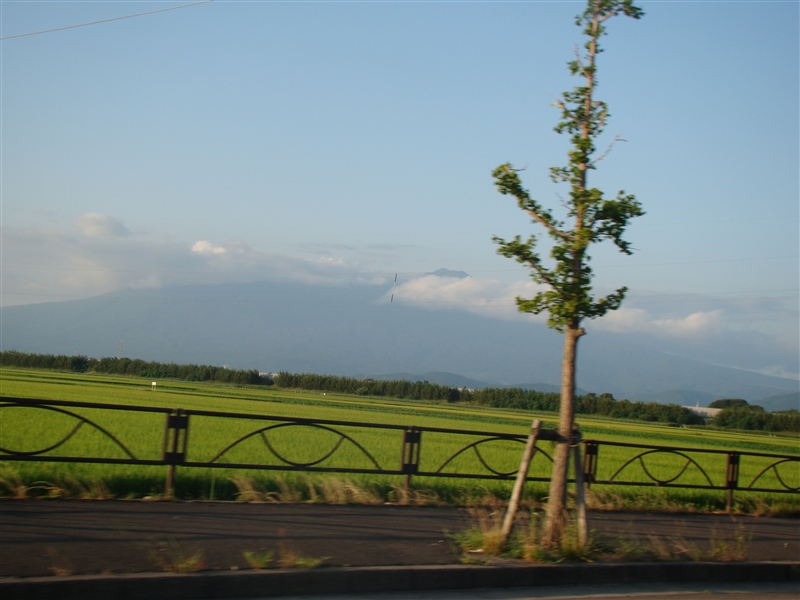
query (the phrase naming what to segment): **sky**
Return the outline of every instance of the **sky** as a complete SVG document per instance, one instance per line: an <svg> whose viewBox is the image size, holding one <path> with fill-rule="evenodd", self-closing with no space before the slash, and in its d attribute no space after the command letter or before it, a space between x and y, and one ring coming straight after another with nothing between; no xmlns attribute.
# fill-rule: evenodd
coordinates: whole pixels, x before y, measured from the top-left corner
<svg viewBox="0 0 800 600"><path fill-rule="evenodd" d="M565 68L582 36L572 17L583 9L582 2L241 2L220 0L166 12L25 37L13 36L177 6L182 2L3 2L0 50L1 306L84 298L127 288L288 278L330 285L346 282L391 286L396 273L395 301L419 303L434 310L469 310L500 318L515 318L514 295L533 293L525 269L498 255L491 239L538 232L512 200L497 193L490 173L505 161L526 169L521 176L531 195L560 215L566 190L549 182L549 167L565 164L569 141L552 130L559 116L552 97L579 84ZM598 148L622 137L589 180L611 197L621 190L635 194L647 214L631 223L627 235L636 252L628 258L606 242L592 251L598 293L628 286L628 299L620 310L587 326L681 355L785 377L800 377L799 329L800 167L800 2L640 2L646 14L640 21L619 17L610 21L599 60L598 98L608 102L611 118ZM424 276L440 267L467 272L467 280Z"/></svg>

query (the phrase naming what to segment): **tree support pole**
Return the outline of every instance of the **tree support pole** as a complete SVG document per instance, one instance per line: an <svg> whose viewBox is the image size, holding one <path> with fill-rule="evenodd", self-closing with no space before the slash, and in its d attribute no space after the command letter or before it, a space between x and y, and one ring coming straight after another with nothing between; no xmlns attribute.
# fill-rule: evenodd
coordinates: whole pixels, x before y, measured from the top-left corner
<svg viewBox="0 0 800 600"><path fill-rule="evenodd" d="M734 490L738 487L738 483L740 456L737 452L732 452L727 455L726 476L727 498L727 511L729 515L733 512Z"/></svg>
<svg viewBox="0 0 800 600"><path fill-rule="evenodd" d="M541 424L541 420L533 420L532 427L523 454L519 469L502 527L502 536L503 544L505 544L511 532L528 472L530 464L535 448L536 441L538 437Z"/></svg>
<svg viewBox="0 0 800 600"><path fill-rule="evenodd" d="M164 497L169 500L173 497L175 480L175 471L177 466L184 463L188 440L188 431L189 419L188 415L183 414L182 409L175 409L167 416L162 448L162 461L168 465Z"/></svg>
<svg viewBox="0 0 800 600"><path fill-rule="evenodd" d="M576 489L577 518L579 543L584 547L588 542L588 524L585 499L584 479L583 468L581 453L581 437L580 432L576 430L573 439L573 459Z"/></svg>

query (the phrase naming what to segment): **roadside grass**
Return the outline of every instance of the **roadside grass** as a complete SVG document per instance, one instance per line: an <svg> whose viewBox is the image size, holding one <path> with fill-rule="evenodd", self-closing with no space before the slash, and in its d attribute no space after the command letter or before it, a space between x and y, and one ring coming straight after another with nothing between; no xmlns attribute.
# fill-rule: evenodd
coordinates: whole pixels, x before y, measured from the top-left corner
<svg viewBox="0 0 800 600"><path fill-rule="evenodd" d="M504 512L495 508L471 510L471 526L464 531L451 535L455 545L463 551L462 562L468 563L483 562L490 562L493 557L520 559L529 562L541 563L578 562L594 562L606 555L605 548L598 544L593 534L585 544L579 542L576 526L572 523L568 524L564 534L556 545L546 546L540 543L541 518L539 512L518 512L515 526L509 539L504 542L501 531Z"/></svg>
<svg viewBox="0 0 800 600"><path fill-rule="evenodd" d="M56 549L49 546L45 548L50 564L48 570L55 576L63 577L72 575L74 571L72 562L68 556L64 556Z"/></svg>
<svg viewBox="0 0 800 600"><path fill-rule="evenodd" d="M394 477L340 476L229 470L218 471L209 469L216 478L215 500L264 503L390 504L412 506L455 506L476 509L499 510L504 508L510 495L511 482L480 482L417 478L409 492ZM72 465L37 463L0 464L0 480L9 482L10 488L3 485L0 495L11 498L59 498L96 499L113 498L163 500L164 469L150 467L150 475L123 473L98 481L94 472L83 482L78 474L65 475L60 469ZM702 490L639 489L621 486L617 491L598 491L595 487L586 496L589 509L675 513L723 513L726 508L725 495ZM733 513L780 517L800 517L800 501L777 494L767 495L737 492ZM176 480L176 497L185 500L210 500L210 475L202 470L178 469ZM546 503L547 489L545 484L537 482L526 485L521 505L524 510L541 510ZM16 467L34 467L27 477L16 472ZM573 490L568 491L568 505L572 510L575 506Z"/></svg>
<svg viewBox="0 0 800 600"><path fill-rule="evenodd" d="M203 570L205 565L203 560L204 552L186 548L185 546L174 540L165 542L161 541L154 542L150 552L151 559L157 567L167 572L180 573L188 573Z"/></svg>
<svg viewBox="0 0 800 600"><path fill-rule="evenodd" d="M576 524L569 520L565 533L556 545L548 546L541 544L540 537L543 514L535 511L519 511L511 537L504 543L501 532L504 513L497 508L470 510L471 520L470 526L465 530L449 536L456 550L462 551L461 562L469 564L490 562L497 558L509 558L538 563L581 562L658 561L717 561L726 562L747 560L748 548L752 536L741 522L734 531L724 532L712 529L708 543L703 545L687 540L682 535L662 536L647 535L643 538L634 534L613 539L601 538L594 532L590 532L588 540L584 543L580 542Z"/></svg>
<svg viewBox="0 0 800 600"><path fill-rule="evenodd" d="M278 529L279 540L278 547L278 566L287 569L295 568L304 569L313 569L322 565L322 564L331 557L311 557L303 554L297 551L292 540L286 537L286 533L284 529Z"/></svg>
<svg viewBox="0 0 800 600"><path fill-rule="evenodd" d="M274 553L273 549L269 551L259 552L242 551L242 555L250 568L257 570L264 569L272 560Z"/></svg>
<svg viewBox="0 0 800 600"><path fill-rule="evenodd" d="M264 388L160 380L156 393L143 378L0 368L0 395L165 407L490 431L526 433L534 416L555 422L555 416L477 406L349 396ZM411 491L403 488L399 477L360 474L335 477L222 468L177 468L175 488L176 498L279 502L295 502L483 506L508 499L512 481L483 481L413 477ZM76 463L8 462L0 466L0 494L7 497L134 498L160 498L164 491L164 467ZM796 437L735 433L706 429L673 427L578 416L584 438L715 449L800 454ZM704 512L725 510L725 492L657 487L593 486L587 498L591 509L635 509L674 512ZM254 462L278 464L274 452L298 463L311 462L326 454L340 440L336 433L304 427L289 427L269 431L270 448L254 435L222 456L219 463ZM0 410L0 447L32 451L60 441L72 431L76 420L66 415L27 408ZM138 458L159 460L166 415L155 413L138 414L82 408L73 410L114 434ZM208 461L233 441L269 424L245 419L225 419L224 426L211 417L191 416L188 461ZM403 431L336 427L365 447L380 465L396 469ZM786 494L756 494L736 491L736 511L768 515L800 515L800 497ZM58 451L75 457L94 455L124 457L124 450L93 428L84 425ZM425 432L421 447L420 470L433 471L474 438ZM482 446L481 457L500 473L516 470L522 444L500 440ZM702 469L717 483L725 471L725 454L698 455L696 464L689 464L680 481L707 485ZM639 449L602 446L597 478L603 479L639 453ZM371 462L354 444L345 441L324 465L371 468ZM647 468L664 481L683 469L685 457L661 454L645 457ZM447 467L453 473L482 470L476 453L463 453ZM746 484L770 464L767 459L742 460L739 482ZM526 506L534 507L546 498L546 485L537 481L526 486ZM537 453L531 467L531 476L549 479L550 464L543 453ZM627 479L648 481L635 459L622 473ZM790 486L800 486L800 472L785 465L780 474ZM775 472L767 471L758 482L765 486L777 484ZM552 456L553 445L545 442L538 446Z"/></svg>

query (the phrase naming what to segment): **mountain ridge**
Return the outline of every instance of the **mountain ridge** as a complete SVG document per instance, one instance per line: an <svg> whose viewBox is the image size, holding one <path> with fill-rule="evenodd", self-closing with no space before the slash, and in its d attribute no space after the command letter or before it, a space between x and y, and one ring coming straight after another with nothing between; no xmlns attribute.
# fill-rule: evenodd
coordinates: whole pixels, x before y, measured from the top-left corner
<svg viewBox="0 0 800 600"><path fill-rule="evenodd" d="M388 303L389 286L352 285L326 286L287 282L258 282L236 284L179 286L145 290L125 290L82 300L0 308L2 323L2 348L30 352L116 356L122 339L126 355L165 362L189 362L268 371L314 372L342 375L392 373L466 373L464 380L508 386L520 381L534 381L557 390L560 382L561 337L544 325L522 320L501 320L457 310L432 310L398 302ZM703 363L628 344L620 337L594 330L582 340L577 378L579 388L631 399L678 389L721 397L740 397L756 403L761 399L798 391L799 382Z"/></svg>

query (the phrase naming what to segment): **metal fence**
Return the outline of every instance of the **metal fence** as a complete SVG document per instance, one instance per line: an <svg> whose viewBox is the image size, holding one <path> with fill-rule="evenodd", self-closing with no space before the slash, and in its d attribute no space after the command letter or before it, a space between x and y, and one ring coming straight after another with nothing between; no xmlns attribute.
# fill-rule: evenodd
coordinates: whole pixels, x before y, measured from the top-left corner
<svg viewBox="0 0 800 600"><path fill-rule="evenodd" d="M461 479L514 480L527 435L468 430L194 410L2 397L0 401L0 460L166 466L165 495L172 494L176 468L238 469L402 476L408 488L412 476ZM734 491L800 494L800 456L586 440L581 442L583 479L587 485L641 486L725 491L730 509ZM539 442L527 481L549 481L553 456ZM540 430L538 440L546 442L567 443L553 430ZM36 413L16 414L8 411L32 411L47 413L51 418L35 418Z"/></svg>

